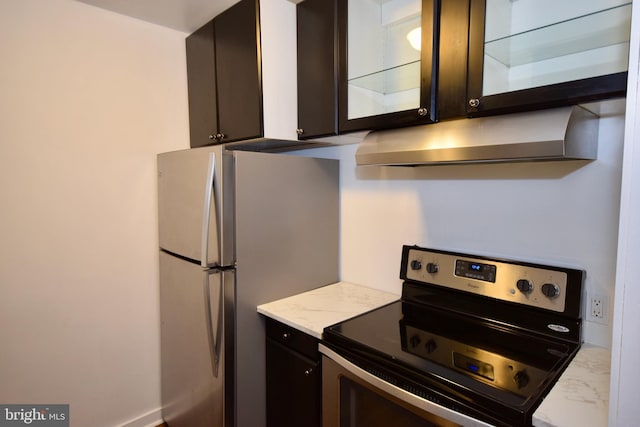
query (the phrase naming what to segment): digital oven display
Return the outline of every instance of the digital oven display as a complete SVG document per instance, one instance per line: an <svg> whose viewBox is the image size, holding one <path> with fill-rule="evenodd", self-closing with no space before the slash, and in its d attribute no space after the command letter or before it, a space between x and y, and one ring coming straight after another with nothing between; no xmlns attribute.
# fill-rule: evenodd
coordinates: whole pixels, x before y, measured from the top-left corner
<svg viewBox="0 0 640 427"><path fill-rule="evenodd" d="M458 259L455 265L455 275L461 277L469 278L488 282L495 283L496 279L496 266L493 265Z"/></svg>

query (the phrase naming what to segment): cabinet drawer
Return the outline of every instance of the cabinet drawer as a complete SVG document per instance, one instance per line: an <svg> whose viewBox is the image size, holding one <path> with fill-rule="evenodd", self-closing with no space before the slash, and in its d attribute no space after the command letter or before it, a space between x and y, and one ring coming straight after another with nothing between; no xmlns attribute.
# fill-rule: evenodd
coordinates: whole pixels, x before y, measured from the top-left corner
<svg viewBox="0 0 640 427"><path fill-rule="evenodd" d="M318 340L311 336L292 327L288 326L267 317L266 329L267 337L295 351L296 351L313 360L318 360Z"/></svg>

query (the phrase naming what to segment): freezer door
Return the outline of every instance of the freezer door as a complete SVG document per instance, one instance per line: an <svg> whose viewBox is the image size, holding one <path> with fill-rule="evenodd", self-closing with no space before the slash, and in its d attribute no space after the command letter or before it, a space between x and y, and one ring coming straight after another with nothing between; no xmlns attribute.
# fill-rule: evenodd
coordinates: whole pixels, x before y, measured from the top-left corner
<svg viewBox="0 0 640 427"><path fill-rule="evenodd" d="M196 261L205 267L221 265L220 254L221 241L220 214L222 207L220 175L222 164L221 147L204 147L204 148L171 152L158 155L158 194L159 240L160 247L165 250Z"/></svg>
<svg viewBox="0 0 640 427"><path fill-rule="evenodd" d="M204 270L198 265L161 251L160 256L161 348L162 411L164 420L173 427L191 427L196 426L221 427L225 425L224 395L225 379L225 349L224 318L225 290L223 273L218 270Z"/></svg>

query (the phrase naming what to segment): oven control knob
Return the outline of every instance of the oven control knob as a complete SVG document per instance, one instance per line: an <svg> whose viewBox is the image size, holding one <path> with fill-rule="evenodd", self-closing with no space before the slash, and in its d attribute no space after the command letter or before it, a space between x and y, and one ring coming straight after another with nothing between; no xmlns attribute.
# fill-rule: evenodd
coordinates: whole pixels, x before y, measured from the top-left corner
<svg viewBox="0 0 640 427"><path fill-rule="evenodd" d="M426 265L426 269L428 273L433 274L437 273L439 269L439 268L438 264L433 263L429 263Z"/></svg>
<svg viewBox="0 0 640 427"><path fill-rule="evenodd" d="M425 348L428 354L432 353L437 349L437 345L435 341L436 340L430 339L426 342L425 347Z"/></svg>
<svg viewBox="0 0 640 427"><path fill-rule="evenodd" d="M422 265L420 261L418 260L412 260L410 264L411 269L414 270L420 270L422 267Z"/></svg>
<svg viewBox="0 0 640 427"><path fill-rule="evenodd" d="M516 285L519 291L526 294L532 292L533 288L532 282L526 279L521 279L517 281Z"/></svg>
<svg viewBox="0 0 640 427"><path fill-rule="evenodd" d="M513 379L518 389L521 389L527 386L530 380L528 374L524 371L519 371L514 375Z"/></svg>
<svg viewBox="0 0 640 427"><path fill-rule="evenodd" d="M550 283L546 283L542 285L541 290L543 294L549 298L554 298L558 296L560 292L560 290L556 284Z"/></svg>

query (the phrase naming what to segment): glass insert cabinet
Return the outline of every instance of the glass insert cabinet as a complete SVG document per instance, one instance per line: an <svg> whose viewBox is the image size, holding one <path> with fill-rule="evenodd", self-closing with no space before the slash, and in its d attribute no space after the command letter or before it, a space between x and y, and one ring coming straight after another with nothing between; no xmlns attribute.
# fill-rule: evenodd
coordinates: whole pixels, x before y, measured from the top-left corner
<svg viewBox="0 0 640 427"><path fill-rule="evenodd" d="M469 43L469 78L468 111L469 115L549 107L625 95L628 63L631 11L631 0L485 0L485 12L477 11L484 20L483 35L480 28L471 28ZM477 52L482 52L482 57L475 56ZM479 19L472 14L471 20Z"/></svg>
<svg viewBox="0 0 640 427"><path fill-rule="evenodd" d="M433 122L436 118L432 103L434 41L437 34L434 25L436 21L438 0L338 0L339 70L340 75L338 93L339 127L341 131L390 127Z"/></svg>
<svg viewBox="0 0 640 427"><path fill-rule="evenodd" d="M628 60L631 8L631 0L334 0L304 0L307 2L320 1L337 10L337 67L338 129L340 133L358 130L387 128L428 123L458 117L470 117L547 108L621 96L625 95Z"/></svg>

